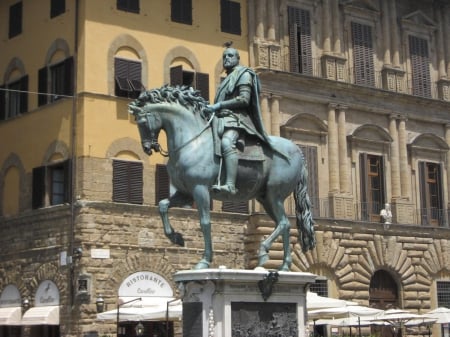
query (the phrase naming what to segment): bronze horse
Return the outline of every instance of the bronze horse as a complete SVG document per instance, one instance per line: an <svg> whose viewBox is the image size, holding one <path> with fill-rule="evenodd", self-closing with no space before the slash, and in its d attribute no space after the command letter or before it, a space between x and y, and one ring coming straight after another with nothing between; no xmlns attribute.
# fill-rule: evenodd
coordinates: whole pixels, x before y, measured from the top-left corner
<svg viewBox="0 0 450 337"><path fill-rule="evenodd" d="M198 92L188 87L164 87L143 92L138 98L129 104L129 112L135 116L144 150L148 155L152 155L152 150L164 152L157 141L160 130L164 130L167 136L168 148L166 154L169 158L167 168L172 185L176 188L176 192L168 199L160 201L159 209L166 236L175 244L185 245L181 234L174 231L169 221L168 212L169 207L191 205L195 200L200 218L200 225L204 238L204 251L202 259L196 264L195 269L209 268L213 253L211 236L210 207L211 199L241 201L256 199L263 205L267 213L275 223L275 228L271 235L260 243L258 266L262 266L267 262L269 249L277 237L281 235L283 240L284 256L280 270L289 271L292 262L289 235L291 225L284 209L284 200L293 192L295 202L297 229L303 252L312 249L315 245L314 223L312 218L310 201L307 191L307 171L303 154L297 145L285 138L270 136L273 147L287 155L288 159L266 146L262 147L263 161L240 161L237 179L237 194L230 197L211 191L211 187L220 175L220 158L214 152L212 123L214 116L206 116L205 109L207 103Z"/></svg>

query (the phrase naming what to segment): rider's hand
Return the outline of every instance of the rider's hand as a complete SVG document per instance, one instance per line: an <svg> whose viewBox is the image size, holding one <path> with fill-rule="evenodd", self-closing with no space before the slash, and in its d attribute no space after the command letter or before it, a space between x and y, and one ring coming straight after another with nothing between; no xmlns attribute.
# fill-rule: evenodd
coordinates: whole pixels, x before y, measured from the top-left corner
<svg viewBox="0 0 450 337"><path fill-rule="evenodd" d="M212 105L207 105L206 109L212 112L214 112L220 110L221 106L221 103L219 102L217 103L216 103Z"/></svg>

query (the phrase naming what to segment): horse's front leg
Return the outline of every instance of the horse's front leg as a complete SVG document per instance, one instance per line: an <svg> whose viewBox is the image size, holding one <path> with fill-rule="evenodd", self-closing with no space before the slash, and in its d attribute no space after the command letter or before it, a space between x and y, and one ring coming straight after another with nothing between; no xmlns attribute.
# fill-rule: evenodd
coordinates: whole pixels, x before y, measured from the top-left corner
<svg viewBox="0 0 450 337"><path fill-rule="evenodd" d="M202 269L209 268L209 266L212 261L213 254L212 241L211 231L210 212L210 196L209 191L207 186L197 185L193 191L193 196L197 206L199 213L200 225L204 239L204 251L202 259L197 263L194 269Z"/></svg>
<svg viewBox="0 0 450 337"><path fill-rule="evenodd" d="M172 207L182 207L188 205L192 205L192 197L188 196L177 191L168 199L164 199L159 202L159 211L160 215L163 225L165 235L169 238L171 242L180 246L184 246L184 241L183 236L179 233L174 231L170 223L168 215L168 209Z"/></svg>

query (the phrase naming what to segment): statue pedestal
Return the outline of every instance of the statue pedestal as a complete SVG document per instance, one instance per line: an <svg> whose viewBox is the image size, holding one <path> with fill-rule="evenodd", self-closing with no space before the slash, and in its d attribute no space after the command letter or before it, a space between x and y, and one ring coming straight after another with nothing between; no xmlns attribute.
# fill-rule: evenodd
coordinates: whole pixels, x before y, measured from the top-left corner
<svg viewBox="0 0 450 337"><path fill-rule="evenodd" d="M220 268L216 269L190 270L177 272L174 276L174 280L178 283L183 301L183 337L213 337L264 336L290 336L307 337L306 330L306 285L315 281L316 276L310 273L290 272L272 272L268 270L239 270Z"/></svg>

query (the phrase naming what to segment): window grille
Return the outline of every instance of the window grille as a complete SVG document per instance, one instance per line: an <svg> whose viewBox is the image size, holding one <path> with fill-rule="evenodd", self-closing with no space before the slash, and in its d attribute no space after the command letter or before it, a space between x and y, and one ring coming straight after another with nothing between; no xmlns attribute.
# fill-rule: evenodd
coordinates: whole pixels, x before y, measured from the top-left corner
<svg viewBox="0 0 450 337"><path fill-rule="evenodd" d="M450 308L450 281L437 281L437 293L438 307L443 307Z"/></svg>

